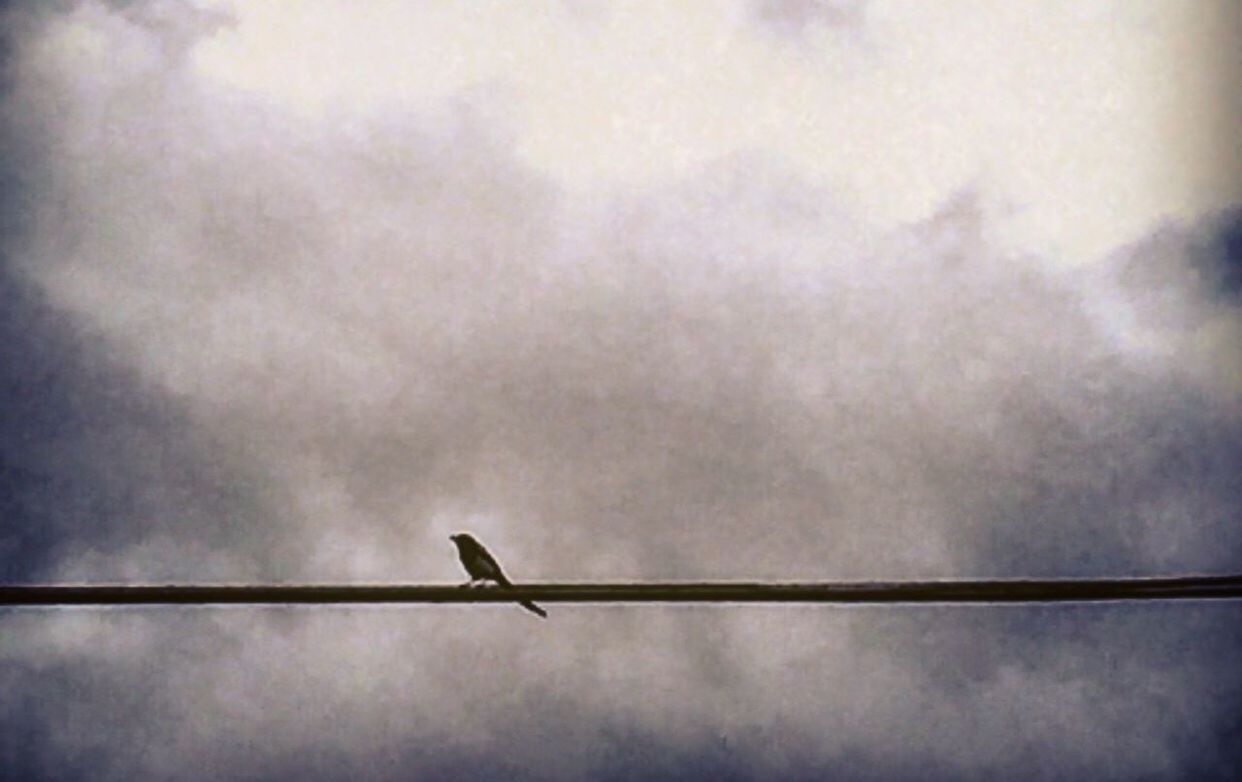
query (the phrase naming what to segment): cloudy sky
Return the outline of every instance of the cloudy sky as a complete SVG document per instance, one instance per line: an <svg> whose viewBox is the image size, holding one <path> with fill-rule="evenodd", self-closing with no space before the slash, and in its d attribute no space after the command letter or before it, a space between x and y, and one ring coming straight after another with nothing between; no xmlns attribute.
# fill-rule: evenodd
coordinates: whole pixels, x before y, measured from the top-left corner
<svg viewBox="0 0 1242 782"><path fill-rule="evenodd" d="M0 61L0 580L11 582L461 581L449 533L472 529L519 580L862 579L1164 575L1242 571L1242 5L1226 0L1011 3L860 0L533 3L28 1L3 10ZM1038 607L555 606L544 623L511 606L262 609L10 610L0 613L0 778L31 780L845 779L1230 780L1242 772L1242 605L1208 603Z"/></svg>

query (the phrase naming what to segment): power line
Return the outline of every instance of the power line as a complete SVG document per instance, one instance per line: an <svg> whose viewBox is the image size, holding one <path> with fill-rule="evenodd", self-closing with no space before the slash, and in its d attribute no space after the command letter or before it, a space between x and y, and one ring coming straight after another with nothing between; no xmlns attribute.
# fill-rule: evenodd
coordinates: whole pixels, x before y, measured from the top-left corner
<svg viewBox="0 0 1242 782"><path fill-rule="evenodd" d="M834 603L838 604L1001 603L1034 603L1230 599L1242 598L1242 574L1207 576L1106 579L983 580L859 582L746 583L740 582L585 583L530 583L507 589L496 587L467 588L455 585L395 584L199 584L138 585L102 584L0 585L0 606L143 605L431 604L510 602L521 598L546 603Z"/></svg>

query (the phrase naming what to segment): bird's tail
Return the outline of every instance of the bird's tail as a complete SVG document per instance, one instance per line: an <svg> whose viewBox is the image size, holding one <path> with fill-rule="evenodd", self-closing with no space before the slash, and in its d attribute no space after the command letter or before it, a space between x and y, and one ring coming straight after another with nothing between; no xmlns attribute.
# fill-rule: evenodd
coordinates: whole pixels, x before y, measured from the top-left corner
<svg viewBox="0 0 1242 782"><path fill-rule="evenodd" d="M533 602L528 600L518 600L519 605L541 618L546 618L548 612ZM503 573L500 573L496 580L502 588L513 590L514 586Z"/></svg>
<svg viewBox="0 0 1242 782"><path fill-rule="evenodd" d="M520 605L527 610L535 614L541 618L546 618L548 612L533 602L528 600L519 600L519 606Z"/></svg>

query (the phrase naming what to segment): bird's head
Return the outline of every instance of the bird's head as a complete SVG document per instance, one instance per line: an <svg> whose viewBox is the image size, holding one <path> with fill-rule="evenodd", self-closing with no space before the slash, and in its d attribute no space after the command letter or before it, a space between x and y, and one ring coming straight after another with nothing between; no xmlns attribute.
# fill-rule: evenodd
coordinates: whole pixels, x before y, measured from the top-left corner
<svg viewBox="0 0 1242 782"><path fill-rule="evenodd" d="M473 542L472 536L468 533L457 533L449 536L451 541L458 545L468 544L468 542Z"/></svg>

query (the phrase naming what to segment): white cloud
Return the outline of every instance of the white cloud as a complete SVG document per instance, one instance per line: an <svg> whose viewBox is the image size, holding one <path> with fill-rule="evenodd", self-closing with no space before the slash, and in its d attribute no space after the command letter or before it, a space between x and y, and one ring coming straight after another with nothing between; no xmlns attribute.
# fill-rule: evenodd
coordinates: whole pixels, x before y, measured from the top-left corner
<svg viewBox="0 0 1242 782"><path fill-rule="evenodd" d="M1071 263L1086 262L1140 235L1161 218L1184 218L1220 207L1239 197L1236 177L1238 101L1230 98L1240 14L1228 3L1033 4L872 2L850 26L819 25L794 40L768 34L743 7L688 3L616 3L584 15L566 7L495 3L483 15L472 5L369 4L366 13L321 1L288 18L279 3L240 4L237 28L220 31L195 52L203 72L307 111L380 110L432 101L479 84L500 89L517 128L516 146L523 161L577 189L668 181L718 157L753 148L784 157L791 165L857 201L874 218L891 224L923 218L951 193L980 182L1015 210L1002 231L1012 246Z"/></svg>

